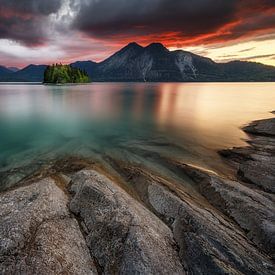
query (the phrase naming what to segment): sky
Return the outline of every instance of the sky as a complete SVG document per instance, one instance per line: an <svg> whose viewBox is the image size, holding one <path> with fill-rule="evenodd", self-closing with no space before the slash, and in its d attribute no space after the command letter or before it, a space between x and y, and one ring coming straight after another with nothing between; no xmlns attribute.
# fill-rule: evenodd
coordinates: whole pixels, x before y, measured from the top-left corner
<svg viewBox="0 0 275 275"><path fill-rule="evenodd" d="M0 65L23 67L29 64L49 64L58 62L67 63L79 60L91 60L100 62L130 42L136 42L144 46L154 42L160 42L171 50L181 49L211 58L217 62L228 62L232 60L238 60L253 61L275 66L275 0L134 0L0 0Z"/></svg>

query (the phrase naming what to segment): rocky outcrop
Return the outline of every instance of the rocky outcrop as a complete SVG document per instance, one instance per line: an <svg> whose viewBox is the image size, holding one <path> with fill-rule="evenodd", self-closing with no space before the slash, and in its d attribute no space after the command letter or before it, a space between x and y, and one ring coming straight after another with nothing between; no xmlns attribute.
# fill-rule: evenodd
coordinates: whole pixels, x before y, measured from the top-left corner
<svg viewBox="0 0 275 275"><path fill-rule="evenodd" d="M127 182L138 192L139 196L149 209L162 219L171 229L175 240L180 249L179 254L183 265L188 274L237 274L241 273L246 274L272 274L273 264L268 256L256 249L253 244L246 236L245 231L240 228L225 212L221 211L222 207L215 206L210 204L207 197L204 198L189 189L188 185L183 184L178 186L171 182L140 169L120 165L120 172L127 177ZM225 207L225 203L216 195L212 194L211 200L216 201ZM186 171L179 167L175 167L175 171L182 169L182 174L190 175ZM266 211L266 215L272 219L272 208L270 212Z"/></svg>
<svg viewBox="0 0 275 275"><path fill-rule="evenodd" d="M159 213L167 218L174 220L172 226L174 237L180 248L180 256L187 269L189 274L273 274L273 264L266 256L258 251L252 244L248 242L244 234L239 230L229 221L221 215L207 207L203 208L187 200L182 200L163 186L155 184L151 184L148 191L150 203Z"/></svg>
<svg viewBox="0 0 275 275"><path fill-rule="evenodd" d="M177 248L170 229L160 220L140 203L127 194L124 190L102 175L94 171L85 170L78 173L73 179L72 190L75 194L70 204L70 209L83 220L83 224L86 229L87 237L86 239L92 255L95 257L104 274L185 274L177 252Z"/></svg>
<svg viewBox="0 0 275 275"><path fill-rule="evenodd" d="M77 222L70 214L67 207L68 202L68 198L65 194L55 183L52 179L46 179L32 184L0 195L0 274L97 274L95 266L91 258L86 244Z"/></svg>
<svg viewBox="0 0 275 275"><path fill-rule="evenodd" d="M268 119L256 121L253 122L247 126L243 128L245 132L252 134L259 135L267 136L271 136L275 137L275 118L271 118L273 119Z"/></svg>
<svg viewBox="0 0 275 275"><path fill-rule="evenodd" d="M247 234L248 238L252 241L262 250L263 250L275 259L275 197L259 190L254 190L236 181L229 180L218 176L187 165L181 165L182 170L186 172L197 185L199 192L215 207L233 219Z"/></svg>
<svg viewBox="0 0 275 275"><path fill-rule="evenodd" d="M225 157L233 163L237 167L239 178L242 180L252 184L265 191L275 193L275 118L263 120L253 122L249 125L243 128L247 133L251 134L252 140L249 142L251 146L247 147L236 148L220 151L221 155Z"/></svg>
<svg viewBox="0 0 275 275"><path fill-rule="evenodd" d="M196 183L194 191L185 185L177 185L153 174L134 167L124 169L124 175L127 175L127 183L132 187L126 192L120 184L93 170L82 170L69 177L58 175L62 182L58 182L48 178L7 192L0 195L0 270L2 274L60 274L92 274L96 273L111 274L274 274L274 264L262 249L272 256L274 244L274 197L261 191L256 192L236 182L226 180L190 167L177 165L175 171L180 169ZM69 181L71 196L67 191Z"/></svg>

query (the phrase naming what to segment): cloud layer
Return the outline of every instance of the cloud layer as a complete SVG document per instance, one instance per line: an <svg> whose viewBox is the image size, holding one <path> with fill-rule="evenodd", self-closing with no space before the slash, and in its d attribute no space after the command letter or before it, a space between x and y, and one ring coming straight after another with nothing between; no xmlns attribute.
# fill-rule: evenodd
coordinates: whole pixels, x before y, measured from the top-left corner
<svg viewBox="0 0 275 275"><path fill-rule="evenodd" d="M0 0L0 39L9 39L23 43L27 45L36 45L43 44L45 40L48 33L49 23L49 15L57 13L61 6L63 0L19 0Z"/></svg>
<svg viewBox="0 0 275 275"><path fill-rule="evenodd" d="M183 0L175 0L171 1L167 0L103 0L99 1L79 2L79 12L74 23L74 27L89 34L102 37L113 37L116 35L150 35L166 33L179 33L185 36L194 36L203 34L216 30L230 20L234 16L235 4L235 0L230 1L210 0L197 0L193 1Z"/></svg>
<svg viewBox="0 0 275 275"><path fill-rule="evenodd" d="M72 23L70 27L91 37L109 40L144 40L157 39L170 44L180 43L187 44L203 43L207 44L221 42L256 35L260 33L274 31L275 25L275 0L232 0L228 1L220 0L121 0L22 0L0 0L0 38L4 38L19 41L29 45L38 45L44 42L49 34L49 27L57 27L51 25L51 15L58 13L63 3L68 2L68 7L73 15L71 19ZM60 23L57 28L63 27Z"/></svg>
<svg viewBox="0 0 275 275"><path fill-rule="evenodd" d="M202 46L206 48L201 51L249 41L257 41L271 39L275 39L275 0L269 0L141 0L19 0L0 0L0 42L5 40L14 41L25 47L39 49L48 46L48 49L55 49L62 53L62 57L72 54L76 56L87 56L89 49L98 49L97 55L106 55L131 41L135 41L144 45L153 42L161 42L171 48Z"/></svg>
<svg viewBox="0 0 275 275"><path fill-rule="evenodd" d="M192 1L186 0L111 0L87 1L75 0L73 6L78 12L73 24L74 28L87 34L94 37L100 37L105 39L130 38L141 37L141 39L148 39L161 38L170 44L181 43L185 44L206 43L214 43L227 41L247 36L266 31L270 31L275 28L275 2L270 0L232 0L228 1L220 0L196 0Z"/></svg>

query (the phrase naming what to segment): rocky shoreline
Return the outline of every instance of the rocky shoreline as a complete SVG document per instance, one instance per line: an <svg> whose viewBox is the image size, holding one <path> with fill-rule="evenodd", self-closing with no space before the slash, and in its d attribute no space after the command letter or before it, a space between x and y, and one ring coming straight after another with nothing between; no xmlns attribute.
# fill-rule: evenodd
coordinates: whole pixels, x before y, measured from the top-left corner
<svg viewBox="0 0 275 275"><path fill-rule="evenodd" d="M130 164L105 156L109 172L92 161L73 158L56 162L23 179L14 186L7 184L0 194L0 274L275 274L275 118L265 120L255 121L243 129L252 136L248 146L219 152L236 171L236 179L229 179L207 171L170 159L159 156L167 168L180 179L170 180L143 167Z"/></svg>

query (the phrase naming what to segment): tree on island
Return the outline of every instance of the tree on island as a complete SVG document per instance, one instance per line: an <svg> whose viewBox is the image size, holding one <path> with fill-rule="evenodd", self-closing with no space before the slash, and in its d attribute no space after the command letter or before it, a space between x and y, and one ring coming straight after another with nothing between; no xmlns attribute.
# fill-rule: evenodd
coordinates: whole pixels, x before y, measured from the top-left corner
<svg viewBox="0 0 275 275"><path fill-rule="evenodd" d="M44 83L62 84L71 83L89 83L90 81L88 74L83 70L76 68L69 66L71 65L54 64L52 65L47 67L44 73Z"/></svg>

